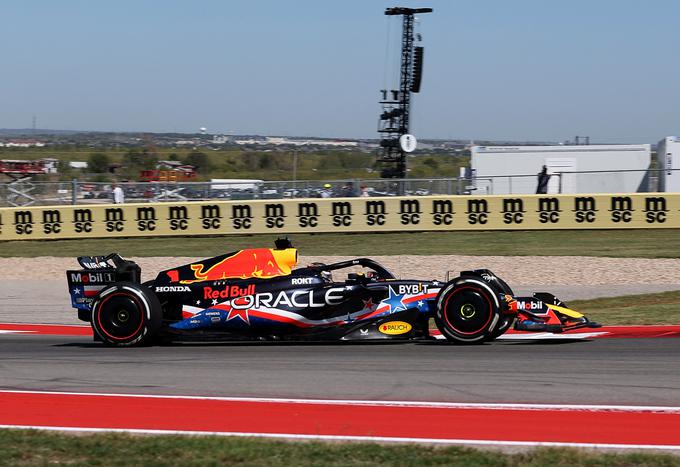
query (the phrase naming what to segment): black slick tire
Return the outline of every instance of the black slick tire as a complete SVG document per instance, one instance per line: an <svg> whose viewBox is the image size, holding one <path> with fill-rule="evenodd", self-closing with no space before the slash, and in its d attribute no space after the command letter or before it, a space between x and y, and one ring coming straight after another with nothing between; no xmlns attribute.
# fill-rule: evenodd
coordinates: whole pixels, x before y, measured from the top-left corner
<svg viewBox="0 0 680 467"><path fill-rule="evenodd" d="M158 333L162 322L162 310L160 302L154 293L142 285L129 282L118 282L107 287L100 292L93 305L91 323L95 336L99 337L104 344L110 346L124 347L141 346L151 344Z"/></svg>
<svg viewBox="0 0 680 467"><path fill-rule="evenodd" d="M493 288L480 279L469 277L460 277L448 283L442 290L437 298L435 317L435 323L440 331L449 341L462 344L479 344L493 339L493 334L501 319L499 298Z"/></svg>

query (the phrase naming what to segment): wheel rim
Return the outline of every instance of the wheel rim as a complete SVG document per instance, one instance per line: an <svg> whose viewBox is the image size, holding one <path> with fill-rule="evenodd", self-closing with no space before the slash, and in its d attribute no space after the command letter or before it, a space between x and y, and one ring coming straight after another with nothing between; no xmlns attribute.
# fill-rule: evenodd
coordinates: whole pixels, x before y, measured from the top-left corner
<svg viewBox="0 0 680 467"><path fill-rule="evenodd" d="M463 319L469 319L473 318L476 312L475 306L473 304L469 303L464 303L460 308L460 314Z"/></svg>
<svg viewBox="0 0 680 467"><path fill-rule="evenodd" d="M99 329L108 337L114 340L124 340L129 339L137 335L141 328L144 322L144 316L143 309L139 300L135 296L122 292L117 293L113 293L105 297L99 305L96 319Z"/></svg>
<svg viewBox="0 0 680 467"><path fill-rule="evenodd" d="M466 287L461 287L450 295L444 302L444 318L449 328L456 333L463 335L471 335L479 333L485 330L492 318L492 304L486 292L482 289L475 287L468 286Z"/></svg>

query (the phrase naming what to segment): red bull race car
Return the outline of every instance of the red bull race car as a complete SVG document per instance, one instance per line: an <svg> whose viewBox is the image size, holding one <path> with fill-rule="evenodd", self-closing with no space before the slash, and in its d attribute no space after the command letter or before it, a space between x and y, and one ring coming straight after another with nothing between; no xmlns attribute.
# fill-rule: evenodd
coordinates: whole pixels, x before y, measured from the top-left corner
<svg viewBox="0 0 680 467"><path fill-rule="evenodd" d="M229 340L284 340L343 341L431 339L431 320L448 341L463 344L482 343L493 340L514 326L516 330L560 333L570 329L599 326L548 293L537 293L527 297L515 296L509 286L489 270L483 269L462 272L455 278L442 282L435 280L399 279L372 259L360 258L330 264L316 263L297 268L298 254L287 239L279 239L275 248L245 249L162 271L151 281L141 283L141 267L117 255L78 257L82 269L66 271L72 304L81 320L91 323L96 340L112 346L136 346L189 338L217 338ZM334 278L340 270L346 270L343 278Z"/></svg>

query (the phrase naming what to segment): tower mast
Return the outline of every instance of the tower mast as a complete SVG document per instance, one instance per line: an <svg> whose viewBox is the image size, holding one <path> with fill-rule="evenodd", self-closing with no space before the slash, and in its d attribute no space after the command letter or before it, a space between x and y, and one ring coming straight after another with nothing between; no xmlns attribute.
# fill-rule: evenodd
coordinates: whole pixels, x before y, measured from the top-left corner
<svg viewBox="0 0 680 467"><path fill-rule="evenodd" d="M394 7L385 9L385 16L402 16L401 60L399 89L381 90L381 101L382 111L380 118L378 131L381 136L379 161L382 165L381 178L406 178L406 152L400 142L400 137L409 134L411 93L419 93L422 76L423 55L424 51L423 46L414 46L414 15L433 12L432 8L416 8Z"/></svg>

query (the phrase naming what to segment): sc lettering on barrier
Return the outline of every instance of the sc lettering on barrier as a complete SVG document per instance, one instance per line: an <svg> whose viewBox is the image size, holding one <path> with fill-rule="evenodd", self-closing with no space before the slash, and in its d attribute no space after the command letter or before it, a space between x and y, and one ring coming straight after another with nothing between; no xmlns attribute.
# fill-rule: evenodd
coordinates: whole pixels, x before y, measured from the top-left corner
<svg viewBox="0 0 680 467"><path fill-rule="evenodd" d="M625 222L623 223L628 223L632 221L632 212L628 211L613 211L611 214L611 218L614 223Z"/></svg>
<svg viewBox="0 0 680 467"><path fill-rule="evenodd" d="M16 223L15 228L16 233L20 235L25 234L29 234L29 235L33 233L33 228L32 224L17 224Z"/></svg>
<svg viewBox="0 0 680 467"><path fill-rule="evenodd" d="M267 218L266 219L265 224L267 228L283 228L285 224L284 225L285 220L281 217L269 217Z"/></svg>
<svg viewBox="0 0 680 467"><path fill-rule="evenodd" d="M651 224L654 223L664 223L666 220L667 216L666 212L647 212L645 215L646 222Z"/></svg>
<svg viewBox="0 0 680 467"><path fill-rule="evenodd" d="M169 221L170 229L175 231L180 230L186 230L188 227L188 221L185 219L172 219Z"/></svg>
<svg viewBox="0 0 680 467"><path fill-rule="evenodd" d="M590 223L595 222L595 212L591 211L580 211L575 213L575 220L577 223L581 223L585 222Z"/></svg>
<svg viewBox="0 0 680 467"><path fill-rule="evenodd" d="M56 233L60 233L61 231L61 225L58 223L47 223L43 225L43 232L46 234Z"/></svg>
<svg viewBox="0 0 680 467"><path fill-rule="evenodd" d="M384 214L367 214L366 217L366 224L370 226L378 225L383 226L381 225L385 225L386 219Z"/></svg>
<svg viewBox="0 0 680 467"><path fill-rule="evenodd" d="M92 231L92 223L90 222L75 222L74 225L74 229L76 233L91 233Z"/></svg>
<svg viewBox="0 0 680 467"><path fill-rule="evenodd" d="M137 223L138 229L140 232L149 231L154 231L156 228L156 221L152 220L138 220Z"/></svg>
<svg viewBox="0 0 680 467"><path fill-rule="evenodd" d="M474 225L478 224L482 225L487 224L489 216L489 209L487 200L483 199L472 199L467 201L467 212L468 222L470 225Z"/></svg>
<svg viewBox="0 0 680 467"><path fill-rule="evenodd" d="M106 221L105 225L106 227L106 231L109 232L122 232L124 229L124 221Z"/></svg>
<svg viewBox="0 0 680 467"><path fill-rule="evenodd" d="M207 218L206 219L202 219L202 225L203 229L219 229L220 227L220 219L216 218L211 219Z"/></svg>
<svg viewBox="0 0 680 467"><path fill-rule="evenodd" d="M332 217L332 223L334 227L338 227L343 226L347 227L351 226L351 215L335 215L333 216Z"/></svg>
<svg viewBox="0 0 680 467"><path fill-rule="evenodd" d="M452 225L453 223L453 214L448 213L444 214L442 214L436 213L438 214L433 214L433 224L436 225Z"/></svg>
<svg viewBox="0 0 680 467"><path fill-rule="evenodd" d="M250 229L252 226L252 220L249 218L235 218L233 219L232 220L232 224L235 230L236 229Z"/></svg>
<svg viewBox="0 0 680 467"><path fill-rule="evenodd" d="M507 212L503 214L503 222L506 224L520 224L524 221L523 213L521 212L511 213L513 212Z"/></svg>

